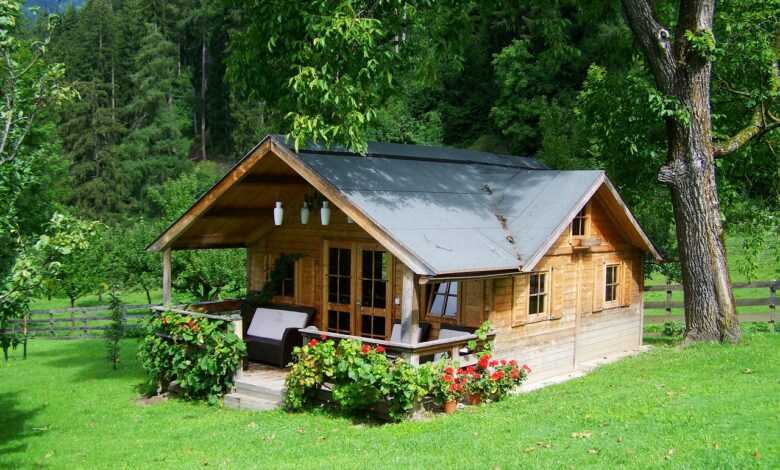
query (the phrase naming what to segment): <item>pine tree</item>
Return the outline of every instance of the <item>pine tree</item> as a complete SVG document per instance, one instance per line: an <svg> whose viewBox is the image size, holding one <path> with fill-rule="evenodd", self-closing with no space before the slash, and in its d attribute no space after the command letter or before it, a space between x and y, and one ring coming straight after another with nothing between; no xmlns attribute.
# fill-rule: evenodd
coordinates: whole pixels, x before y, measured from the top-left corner
<svg viewBox="0 0 780 470"><path fill-rule="evenodd" d="M144 186L148 184L161 183L171 176L179 173L189 165L187 157L192 141L186 133L189 126L189 109L185 100L192 94L188 73L179 73L178 52L176 45L164 37L156 25L146 24L146 33L141 42L141 47L134 59L136 71L131 75L134 97L125 109L126 119L130 127L128 135L122 144L122 152L125 163L124 167L131 181L132 196L140 197Z"/></svg>

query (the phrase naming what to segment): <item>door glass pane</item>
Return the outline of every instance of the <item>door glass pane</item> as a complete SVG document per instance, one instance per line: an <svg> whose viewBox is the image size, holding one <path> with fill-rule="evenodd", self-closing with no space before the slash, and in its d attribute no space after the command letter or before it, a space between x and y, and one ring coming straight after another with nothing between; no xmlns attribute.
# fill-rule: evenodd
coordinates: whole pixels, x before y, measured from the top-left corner
<svg viewBox="0 0 780 470"><path fill-rule="evenodd" d="M351 303L351 288L349 278L341 277L338 286L338 303L347 305Z"/></svg>
<svg viewBox="0 0 780 470"><path fill-rule="evenodd" d="M362 306L367 308L375 306L372 300L372 281L368 279L363 279L361 283L361 287L362 291L361 296L361 300Z"/></svg>
<svg viewBox="0 0 780 470"><path fill-rule="evenodd" d="M372 332L371 321L372 317L369 315L362 315L361 322L361 335L366 336L370 336Z"/></svg>
<svg viewBox="0 0 780 470"><path fill-rule="evenodd" d="M371 278L371 274L373 271L373 261L372 253L374 252L368 251L362 251L362 278Z"/></svg>
<svg viewBox="0 0 780 470"><path fill-rule="evenodd" d="M338 260L339 250L336 248L329 248L329 274L333 275L338 274Z"/></svg>
<svg viewBox="0 0 780 470"><path fill-rule="evenodd" d="M338 303L338 298L337 294L338 292L338 285L339 277L329 276L328 279L328 301L332 303Z"/></svg>
<svg viewBox="0 0 780 470"><path fill-rule="evenodd" d="M386 281L375 281L374 286L373 307L382 309L386 308Z"/></svg>
<svg viewBox="0 0 780 470"><path fill-rule="evenodd" d="M339 259L338 263L339 269L339 274L343 276L349 276L351 273L351 250L347 249L339 249Z"/></svg>

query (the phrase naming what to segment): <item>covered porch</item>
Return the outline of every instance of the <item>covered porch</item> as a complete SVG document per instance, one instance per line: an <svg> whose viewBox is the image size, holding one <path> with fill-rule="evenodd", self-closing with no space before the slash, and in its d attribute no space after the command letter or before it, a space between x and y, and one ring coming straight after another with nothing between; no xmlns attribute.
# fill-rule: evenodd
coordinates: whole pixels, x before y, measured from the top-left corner
<svg viewBox="0 0 780 470"><path fill-rule="evenodd" d="M465 346L477 337L472 333L486 319L492 300L491 281L476 276L451 274L442 278L374 221L374 215L358 207L331 183L342 181L373 184L344 165L344 175L326 175L309 167L318 154L296 154L273 139L266 139L248 154L154 242L148 249L162 252L164 305L187 313L230 317L234 331L250 345L281 342L280 349L288 350L312 337L328 337L337 340L352 339L384 347L389 353L416 363L447 353L467 361ZM248 298L205 305L171 306L172 258L176 250L242 248L246 250L246 265L235 268L246 270ZM321 158L350 165L360 164L363 157L328 155ZM287 361L250 354L249 361L285 367ZM386 212L404 202L386 197L376 203ZM252 305L252 298L271 292L263 305ZM303 324L294 312L311 312ZM262 326L274 323L274 335ZM379 179L388 177L371 173Z"/></svg>

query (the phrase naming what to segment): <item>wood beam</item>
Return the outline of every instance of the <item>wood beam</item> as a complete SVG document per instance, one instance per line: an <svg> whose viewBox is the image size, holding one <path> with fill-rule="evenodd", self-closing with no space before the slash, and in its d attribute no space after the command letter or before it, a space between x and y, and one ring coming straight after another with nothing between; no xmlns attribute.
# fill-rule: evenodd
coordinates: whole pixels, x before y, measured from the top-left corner
<svg viewBox="0 0 780 470"><path fill-rule="evenodd" d="M162 256L163 270L163 306L171 306L172 282L172 269L171 264L172 252L170 246L164 249Z"/></svg>
<svg viewBox="0 0 780 470"><path fill-rule="evenodd" d="M272 205L267 207L214 207L207 211L202 217L207 218L252 218L263 217L261 216L272 214L273 209Z"/></svg>
<svg viewBox="0 0 780 470"><path fill-rule="evenodd" d="M401 342L408 344L418 344L419 318L419 300L417 282L415 282L415 275L407 266L403 266L402 281L401 306ZM419 355L412 354L407 360L414 365L419 364Z"/></svg>
<svg viewBox="0 0 780 470"><path fill-rule="evenodd" d="M239 185L243 186L248 185L274 186L289 185L307 185L306 181L300 176L296 174L248 174L240 181Z"/></svg>

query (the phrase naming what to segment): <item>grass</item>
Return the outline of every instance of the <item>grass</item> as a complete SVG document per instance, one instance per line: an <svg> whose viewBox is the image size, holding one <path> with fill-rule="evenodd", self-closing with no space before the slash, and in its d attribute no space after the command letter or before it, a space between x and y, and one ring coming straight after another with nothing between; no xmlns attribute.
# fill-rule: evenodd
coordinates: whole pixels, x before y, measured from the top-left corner
<svg viewBox="0 0 780 470"><path fill-rule="evenodd" d="M363 468L368 466L430 468L571 468L575 467L776 468L780 462L780 360L780 334L747 335L738 346L708 344L685 348L660 346L649 353L598 369L584 378L512 398L502 403L472 408L449 417L441 416L428 421L372 426L318 412L294 414L277 411L258 413L233 411L176 400L142 406L136 403L143 377L135 358L135 341L124 341L122 350L123 363L119 371L111 371L102 341L33 341L28 361L16 352L7 366L0 367L0 467L23 468L46 466L54 468L122 467L127 468L189 468L211 465L222 468L313 467Z"/></svg>

